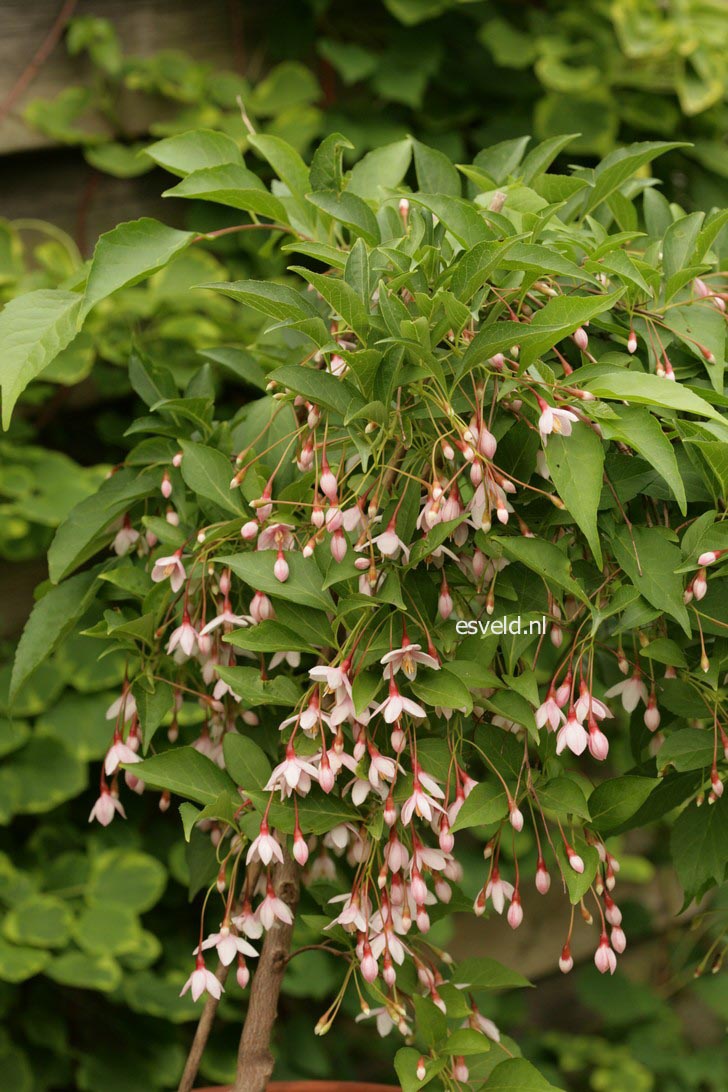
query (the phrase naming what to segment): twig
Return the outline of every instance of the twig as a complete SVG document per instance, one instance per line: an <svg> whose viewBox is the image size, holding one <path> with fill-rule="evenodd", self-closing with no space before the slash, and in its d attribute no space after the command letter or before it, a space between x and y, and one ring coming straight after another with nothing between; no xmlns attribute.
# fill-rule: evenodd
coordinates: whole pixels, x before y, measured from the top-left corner
<svg viewBox="0 0 728 1092"><path fill-rule="evenodd" d="M291 943L293 925L276 922L266 934L251 988L248 1012L239 1045L236 1080L232 1092L264 1092L273 1070L274 1061L270 1048L271 1037L276 1018L278 1001ZM277 894L294 914L299 896L299 868L285 850L284 863L279 867L275 878Z"/></svg>
<svg viewBox="0 0 728 1092"><path fill-rule="evenodd" d="M200 1018L186 1062L183 1074L177 1092L191 1092L216 1014L219 1000L209 994ZM224 966L221 962L215 973L219 982L224 985L231 966Z"/></svg>
<svg viewBox="0 0 728 1092"><path fill-rule="evenodd" d="M45 38L29 63L23 71L0 105L0 124L5 121L16 102L22 95L38 73L58 43L77 5L77 0L65 0L56 19Z"/></svg>

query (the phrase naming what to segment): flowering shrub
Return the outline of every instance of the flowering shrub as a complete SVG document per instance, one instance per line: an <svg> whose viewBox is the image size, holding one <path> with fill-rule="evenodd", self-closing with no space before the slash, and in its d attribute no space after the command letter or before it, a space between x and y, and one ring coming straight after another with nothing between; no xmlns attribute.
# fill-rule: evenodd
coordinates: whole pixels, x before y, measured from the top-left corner
<svg viewBox="0 0 728 1092"><path fill-rule="evenodd" d="M592 929L595 968L612 974L626 945L611 837L677 810L670 848L687 903L724 879L728 860L728 810L723 795L725 572L724 282L718 272L725 213L684 213L658 195L646 167L672 144L638 144L610 154L597 168L548 173L568 137L524 150L487 149L458 171L444 155L411 138L374 150L345 174L341 134L326 138L308 165L280 138L252 133L249 141L277 175L270 188L244 166L233 143L197 130L158 142L150 156L181 179L166 194L240 209L245 221L221 230L269 233L293 261L285 278L206 283L199 288L236 301L245 330L254 311L266 319L251 345L226 348L220 358L259 399L220 398L213 364L197 367L185 387L143 351L131 356L129 380L148 409L128 430L141 437L115 472L61 524L48 553L50 577L17 649L10 694L20 694L33 671L77 628L125 657L124 683L108 712L110 735L91 818L106 826L124 817L127 792L158 789L163 811L178 797L184 837L202 846L192 887L208 886L186 993L219 999L230 967L250 998L240 1049L238 1089L262 1090L273 1068L268 1043L298 907L312 943L341 958L341 986L316 1028L328 1032L348 990L360 999L361 1017L406 1037L395 1063L401 1087L551 1088L480 1010L482 994L526 980L490 959L451 960L435 939L439 920L465 908L506 917L489 928L527 928L521 897L526 884L564 892L563 933L554 943L553 963L569 973L573 930ZM210 237L142 218L102 236L83 282L11 300L0 317L6 352L0 376L6 425L18 397L111 294L141 281ZM459 850L480 837L484 860L474 900L464 896Z"/></svg>

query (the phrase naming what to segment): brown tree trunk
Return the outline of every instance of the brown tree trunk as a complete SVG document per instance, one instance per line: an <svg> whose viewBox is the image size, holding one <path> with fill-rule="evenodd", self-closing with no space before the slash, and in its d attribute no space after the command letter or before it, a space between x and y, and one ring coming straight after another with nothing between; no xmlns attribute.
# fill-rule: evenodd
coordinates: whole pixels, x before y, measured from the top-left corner
<svg viewBox="0 0 728 1092"><path fill-rule="evenodd" d="M252 980L248 1010L239 1046L236 1079L232 1092L264 1092L273 1071L274 1060L269 1047L276 1018L279 993L290 949L293 927L277 921L266 934L256 970ZM276 893L294 914L299 899L299 867L285 851L284 862L277 870L274 880Z"/></svg>

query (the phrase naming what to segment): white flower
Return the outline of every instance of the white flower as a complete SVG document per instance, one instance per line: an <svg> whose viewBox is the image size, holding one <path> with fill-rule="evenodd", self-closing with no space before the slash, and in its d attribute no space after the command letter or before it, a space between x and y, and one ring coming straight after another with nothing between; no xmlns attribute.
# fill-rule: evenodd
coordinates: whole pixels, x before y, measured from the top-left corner
<svg viewBox="0 0 728 1092"><path fill-rule="evenodd" d="M422 718L426 717L426 711L411 699L405 697L400 693L392 676L390 680L388 697L372 711L372 716L382 713L386 723L390 724L398 720L404 711L415 717Z"/></svg>
<svg viewBox="0 0 728 1092"><path fill-rule="evenodd" d="M406 677L411 680L416 677L418 663L434 670L440 670L440 665L437 659L428 653L422 652L421 645L410 642L404 637L402 646L387 653L381 658L380 663L385 666L384 677L392 677L401 669Z"/></svg>
<svg viewBox="0 0 728 1092"><path fill-rule="evenodd" d="M181 550L172 555L159 558L155 561L150 578L157 583L169 579L172 591L177 594L186 579L186 572L181 559Z"/></svg>
<svg viewBox="0 0 728 1092"><path fill-rule="evenodd" d="M605 697L609 698L617 695L621 696L622 704L626 712L630 713L635 710L640 700L647 706L648 700L648 691L639 671L637 671L627 679L621 681L606 691Z"/></svg>
<svg viewBox="0 0 728 1092"><path fill-rule="evenodd" d="M257 957L257 950L244 939L232 933L228 926L222 925L219 932L211 934L203 943L194 950L193 954L198 955L202 951L215 947L221 963L225 966L229 966L238 955Z"/></svg>
<svg viewBox="0 0 728 1092"><path fill-rule="evenodd" d="M204 960L200 953L197 958L196 967L181 990L180 997L190 990L193 1001L197 1001L204 992L208 992L213 998L218 999L224 991L222 985L214 974L205 967Z"/></svg>
<svg viewBox="0 0 728 1092"><path fill-rule="evenodd" d="M279 898L275 894L272 886L269 882L266 895L258 907L256 913L259 921L265 930L269 930L277 921L290 925L293 923L293 916L288 906Z"/></svg>
<svg viewBox="0 0 728 1092"><path fill-rule="evenodd" d="M131 747L124 743L118 730L114 736L114 740L105 757L104 769L107 776L113 775L121 764L127 765L141 761L140 757L134 752Z"/></svg>
<svg viewBox="0 0 728 1092"><path fill-rule="evenodd" d="M131 690L128 687L123 690L121 695L106 709L105 720L116 720L123 708L123 712L124 722L130 719L137 713L136 702Z"/></svg>
<svg viewBox="0 0 728 1092"><path fill-rule="evenodd" d="M167 653L171 655L178 649L187 657L191 657L194 653L197 645L197 632L191 623L189 615L186 611L184 612L182 624L174 630L170 636L167 646Z"/></svg>
<svg viewBox="0 0 728 1092"><path fill-rule="evenodd" d="M588 740L587 732L579 722L572 707L564 724L559 730L557 736L556 753L560 754L567 748L576 755L581 755L587 746Z"/></svg>
<svg viewBox="0 0 728 1092"><path fill-rule="evenodd" d="M577 422L579 418L571 410L551 407L540 401L539 404L542 409L538 424L539 431L544 441L551 433L560 434L566 437L570 436L572 431L572 423Z"/></svg>
<svg viewBox="0 0 728 1092"><path fill-rule="evenodd" d="M273 791L280 789L282 798L291 796L295 789L304 796L310 790L312 781L317 779L317 770L308 760L296 754L293 745L288 743L285 760L275 767L265 787L265 791Z"/></svg>
<svg viewBox="0 0 728 1092"><path fill-rule="evenodd" d="M545 701L539 707L536 711L535 718L536 724L539 729L548 724L550 730L554 731L558 728L561 721L565 719L564 715L555 699L555 693L553 687L550 687Z"/></svg>
<svg viewBox="0 0 728 1092"><path fill-rule="evenodd" d="M514 889L513 885L502 879L497 868L494 868L491 877L488 881L486 887L486 900L490 897L494 910L500 915L502 915L506 899L511 902L513 895Z"/></svg>
<svg viewBox="0 0 728 1092"><path fill-rule="evenodd" d="M122 818L126 819L125 811L121 803L116 795L111 793L106 785L102 785L100 795L93 806L89 816L89 822L96 820L104 827L108 826L113 819L115 814L120 814Z"/></svg>
<svg viewBox="0 0 728 1092"><path fill-rule="evenodd" d="M283 860L282 848L274 836L270 834L267 822L263 820L260 825L260 830L258 835L250 844L246 858L246 864L250 864L252 860L258 859L267 867L274 859L282 864Z"/></svg>

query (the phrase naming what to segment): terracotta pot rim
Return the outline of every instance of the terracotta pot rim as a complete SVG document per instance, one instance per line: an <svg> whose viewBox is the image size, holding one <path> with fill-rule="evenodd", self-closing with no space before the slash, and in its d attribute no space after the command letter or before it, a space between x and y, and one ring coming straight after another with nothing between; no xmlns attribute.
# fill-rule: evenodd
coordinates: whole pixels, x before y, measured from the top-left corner
<svg viewBox="0 0 728 1092"><path fill-rule="evenodd" d="M268 1092L401 1092L400 1086L389 1085L367 1082L350 1081L308 1080L296 1080L292 1081L271 1082L268 1086ZM231 1092L230 1086L212 1086L195 1090L195 1092Z"/></svg>

